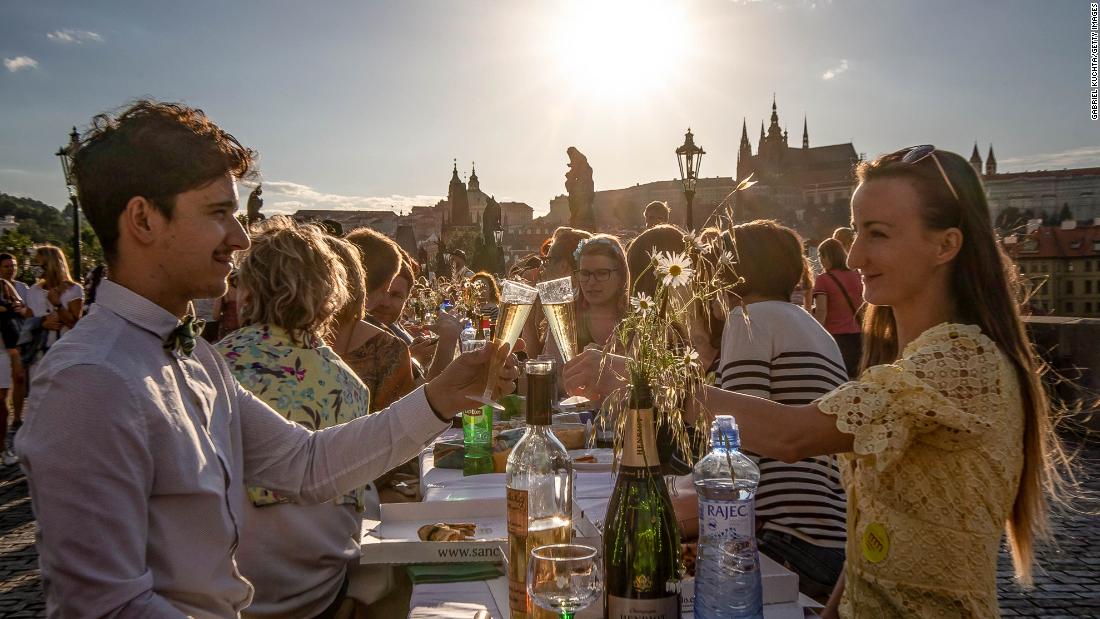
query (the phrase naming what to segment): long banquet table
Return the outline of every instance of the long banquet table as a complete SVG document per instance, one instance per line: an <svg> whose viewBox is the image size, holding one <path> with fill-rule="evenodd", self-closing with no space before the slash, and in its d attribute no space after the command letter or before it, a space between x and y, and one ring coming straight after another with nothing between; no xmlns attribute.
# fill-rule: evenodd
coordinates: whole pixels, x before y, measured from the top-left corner
<svg viewBox="0 0 1100 619"><path fill-rule="evenodd" d="M498 607L497 600L507 600L507 580L503 577L493 580L413 585L409 619L508 619L508 609ZM429 445L420 455L420 489L423 502L505 497L505 474L492 474L464 477L461 470L434 467L433 447ZM610 472L577 472L574 483L575 502L591 521L602 520L612 489L613 481ZM816 616L811 609L818 607L812 600L799 593L799 601L764 605L765 619L802 619L807 616ZM601 612L597 603L590 608L577 614L578 619L586 619L600 616ZM442 434L436 441L461 438L461 429L451 429ZM772 570L787 571L765 558ZM684 614L685 619L692 615Z"/></svg>

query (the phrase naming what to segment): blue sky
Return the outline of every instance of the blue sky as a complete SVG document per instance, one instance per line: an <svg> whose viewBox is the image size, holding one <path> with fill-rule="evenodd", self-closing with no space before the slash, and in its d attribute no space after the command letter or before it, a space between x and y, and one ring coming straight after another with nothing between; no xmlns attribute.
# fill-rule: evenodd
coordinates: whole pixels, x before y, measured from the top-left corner
<svg viewBox="0 0 1100 619"><path fill-rule="evenodd" d="M677 176L674 152L689 124L707 153L702 174L733 176L743 117L754 143L775 92L792 144L800 143L803 113L808 116L811 146L853 141L857 151L871 155L926 141L968 155L976 139L984 156L992 141L1002 171L1100 165L1100 122L1089 120L1088 0L1037 1L699 0L680 2L605 0L534 2L467 0L157 2L0 0L0 191L33 197L58 206L66 197L55 153L72 125L85 126L93 115L142 95L194 104L260 154L268 208L382 208L434 203L446 190L453 157L464 174L475 160L483 191L546 211L550 198L564 191L565 149L574 144L589 156L598 190Z"/></svg>

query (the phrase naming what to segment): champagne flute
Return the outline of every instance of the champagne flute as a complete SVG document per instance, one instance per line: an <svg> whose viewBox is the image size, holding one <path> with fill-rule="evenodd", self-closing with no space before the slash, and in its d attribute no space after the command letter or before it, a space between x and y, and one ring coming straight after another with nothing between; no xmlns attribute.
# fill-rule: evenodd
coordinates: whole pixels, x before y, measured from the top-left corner
<svg viewBox="0 0 1100 619"><path fill-rule="evenodd" d="M471 395L470 399L502 411L505 408L493 400L493 390L500 372L520 335L538 295L538 290L520 282L505 279L501 287L501 301L494 343L506 343L507 347L498 349L490 361L485 389L481 397Z"/></svg>
<svg viewBox="0 0 1100 619"><path fill-rule="evenodd" d="M559 613L560 619L573 619L574 613L588 606L599 597L602 591L602 582L595 548L577 544L554 544L534 548L528 561L527 580L527 591L532 603L547 610Z"/></svg>
<svg viewBox="0 0 1100 619"><path fill-rule="evenodd" d="M577 353L577 333L572 278L568 276L536 284L544 312L559 350L565 362L570 361ZM573 396L559 402L560 407L570 407L589 402L589 399L582 396Z"/></svg>

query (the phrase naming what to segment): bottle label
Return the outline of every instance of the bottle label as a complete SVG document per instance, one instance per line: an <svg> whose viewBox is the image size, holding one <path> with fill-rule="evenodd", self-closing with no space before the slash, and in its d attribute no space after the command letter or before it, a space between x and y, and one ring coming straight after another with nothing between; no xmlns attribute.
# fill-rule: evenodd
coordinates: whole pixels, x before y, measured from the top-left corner
<svg viewBox="0 0 1100 619"><path fill-rule="evenodd" d="M507 529L509 534L527 537L528 529L528 491L511 488L507 488L506 493L507 521Z"/></svg>
<svg viewBox="0 0 1100 619"><path fill-rule="evenodd" d="M678 594L665 597L652 599L638 599L617 597L609 594L607 598L607 619L677 619L680 615L680 602Z"/></svg>
<svg viewBox="0 0 1100 619"><path fill-rule="evenodd" d="M528 491L510 488L506 488L507 526L510 547L509 552L509 597L510 615L512 619L526 618L528 609L528 598L526 588L526 550L528 531Z"/></svg>
<svg viewBox="0 0 1100 619"><path fill-rule="evenodd" d="M725 501L721 500L709 500L699 496L699 502L700 534L713 539L719 539L728 537L732 534L745 538L751 538L755 536L754 499Z"/></svg>
<svg viewBox="0 0 1100 619"><path fill-rule="evenodd" d="M629 410L624 431L624 443L621 460L621 465L628 467L636 467L645 468L659 466L659 458L656 445L654 413L652 408Z"/></svg>

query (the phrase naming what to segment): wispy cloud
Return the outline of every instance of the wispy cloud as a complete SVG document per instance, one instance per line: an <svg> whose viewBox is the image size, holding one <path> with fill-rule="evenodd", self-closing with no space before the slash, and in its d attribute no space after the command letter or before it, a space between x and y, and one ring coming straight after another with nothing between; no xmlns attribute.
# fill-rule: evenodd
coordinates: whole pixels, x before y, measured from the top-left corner
<svg viewBox="0 0 1100 619"><path fill-rule="evenodd" d="M273 213L289 213L304 209L355 210L380 210L407 211L413 206L430 206L436 204L443 197L422 195L410 196L398 195L384 196L361 196L326 193L303 184L287 181L263 181L265 205L264 210Z"/></svg>
<svg viewBox="0 0 1100 619"><path fill-rule="evenodd" d="M1028 170L1043 169L1059 169L1063 168L1100 166L1100 147L1089 146L1072 149L1060 152L1036 154L1009 158L999 160L1001 170L1006 172L1008 168Z"/></svg>
<svg viewBox="0 0 1100 619"><path fill-rule="evenodd" d="M27 56L18 56L13 58L4 58L3 63L7 70L13 73L22 70L28 70L38 68L38 62L32 58Z"/></svg>
<svg viewBox="0 0 1100 619"><path fill-rule="evenodd" d="M103 37L99 34L91 31L68 29L54 30L46 35L49 40L60 43L67 44L82 44L86 42L103 42Z"/></svg>
<svg viewBox="0 0 1100 619"><path fill-rule="evenodd" d="M821 78L823 80L830 80L847 71L849 67L847 59L842 59L839 65L825 71Z"/></svg>

